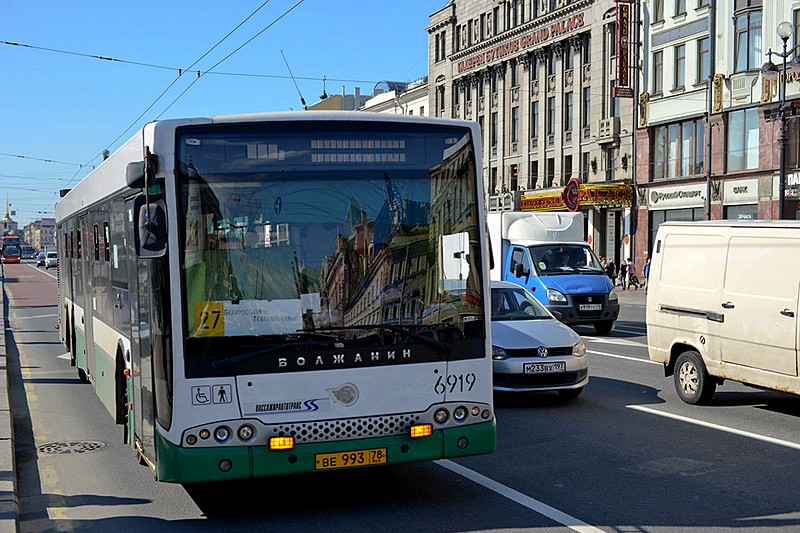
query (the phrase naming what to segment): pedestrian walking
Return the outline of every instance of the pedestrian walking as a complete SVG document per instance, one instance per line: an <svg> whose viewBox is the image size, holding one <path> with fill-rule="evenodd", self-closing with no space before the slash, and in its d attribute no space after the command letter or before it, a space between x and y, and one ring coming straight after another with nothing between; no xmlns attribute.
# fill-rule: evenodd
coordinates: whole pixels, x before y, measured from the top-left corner
<svg viewBox="0 0 800 533"><path fill-rule="evenodd" d="M606 274L611 280L615 285L616 275L616 266L614 262L613 257L607 261L605 269Z"/></svg>
<svg viewBox="0 0 800 533"><path fill-rule="evenodd" d="M635 266L632 260L629 257L627 260L627 264L628 288L633 287L635 291L639 289L640 283L638 278L636 275L636 271Z"/></svg>
<svg viewBox="0 0 800 533"><path fill-rule="evenodd" d="M648 257L642 269L642 273L644 280L644 287L645 293L647 293L648 283L650 271L650 258Z"/></svg>
<svg viewBox="0 0 800 533"><path fill-rule="evenodd" d="M621 262L618 271L618 278L619 284L623 290L627 290L627 273L628 265L625 260L621 260Z"/></svg>

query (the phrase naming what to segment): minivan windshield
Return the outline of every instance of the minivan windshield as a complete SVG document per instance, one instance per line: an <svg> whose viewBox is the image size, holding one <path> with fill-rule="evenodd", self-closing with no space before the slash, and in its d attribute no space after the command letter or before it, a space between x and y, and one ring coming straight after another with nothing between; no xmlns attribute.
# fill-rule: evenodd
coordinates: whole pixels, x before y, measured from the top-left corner
<svg viewBox="0 0 800 533"><path fill-rule="evenodd" d="M592 250L588 245L577 243L573 244L552 244L534 245L529 247L530 253L538 276L572 274L604 274L601 264Z"/></svg>

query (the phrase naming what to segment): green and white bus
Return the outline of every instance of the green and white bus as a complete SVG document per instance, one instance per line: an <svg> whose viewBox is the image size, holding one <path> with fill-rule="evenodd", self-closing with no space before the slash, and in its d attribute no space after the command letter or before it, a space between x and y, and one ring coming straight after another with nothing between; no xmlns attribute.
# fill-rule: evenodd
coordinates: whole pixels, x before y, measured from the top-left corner
<svg viewBox="0 0 800 533"><path fill-rule="evenodd" d="M56 206L59 262L59 313L61 337L82 380L88 381L137 453L161 481L190 483L418 461L490 453L495 446L488 308L488 266L477 124L463 121L342 112L294 112L168 120L150 123L71 190L65 191Z"/></svg>

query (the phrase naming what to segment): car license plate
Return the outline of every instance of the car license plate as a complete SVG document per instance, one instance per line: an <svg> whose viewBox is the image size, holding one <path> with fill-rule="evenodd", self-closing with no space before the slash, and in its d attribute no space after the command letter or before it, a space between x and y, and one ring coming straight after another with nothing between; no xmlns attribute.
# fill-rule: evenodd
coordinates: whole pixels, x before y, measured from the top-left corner
<svg viewBox="0 0 800 533"><path fill-rule="evenodd" d="M316 454L315 457L316 470L344 468L384 464L387 462L387 448L370 449L341 452L322 454Z"/></svg>
<svg viewBox="0 0 800 533"><path fill-rule="evenodd" d="M524 373L529 374L536 374L557 373L566 372L566 362L560 361L555 362L539 363L524 363Z"/></svg>
<svg viewBox="0 0 800 533"><path fill-rule="evenodd" d="M579 310L582 311L598 311L602 310L602 304L579 304Z"/></svg>

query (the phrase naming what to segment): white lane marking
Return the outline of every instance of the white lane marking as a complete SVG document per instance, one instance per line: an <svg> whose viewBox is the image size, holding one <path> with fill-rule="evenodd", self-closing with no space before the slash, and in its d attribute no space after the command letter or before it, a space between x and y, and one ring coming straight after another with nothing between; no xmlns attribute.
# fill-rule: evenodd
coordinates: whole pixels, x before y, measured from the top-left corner
<svg viewBox="0 0 800 533"><path fill-rule="evenodd" d="M580 520L491 479L450 460L436 460L435 463L492 491L557 522L575 531L582 533L605 533L600 529L590 525Z"/></svg>
<svg viewBox="0 0 800 533"><path fill-rule="evenodd" d="M612 344L616 345L627 346L645 347L648 345L645 343L639 342L626 339L622 339L610 337L604 337L582 336L582 338L593 342L604 344Z"/></svg>
<svg viewBox="0 0 800 533"><path fill-rule="evenodd" d="M608 357L621 359L643 363L647 363L656 365L663 366L662 364L656 361L652 361L648 359L639 358L635 357L625 356L603 352L600 352L592 350L587 350L587 353L604 356Z"/></svg>
<svg viewBox="0 0 800 533"><path fill-rule="evenodd" d="M41 270L36 266L31 263L26 263L28 266L39 272L47 275L54 279L57 279L57 277L49 272L48 270Z"/></svg>
<svg viewBox="0 0 800 533"><path fill-rule="evenodd" d="M627 405L626 407L639 411L677 420L700 426L717 430L781 446L798 450L800 450L800 443L791 442L775 438L730 427L690 418L679 415L666 412L639 405Z"/></svg>
<svg viewBox="0 0 800 533"><path fill-rule="evenodd" d="M71 359L71 355L70 353L66 353L58 356L56 357L60 359L64 359L68 360Z"/></svg>
<svg viewBox="0 0 800 533"><path fill-rule="evenodd" d="M15 320L24 320L42 318L51 317L55 317L59 315L55 314L48 314L46 315L40 315L25 317L15 317Z"/></svg>

